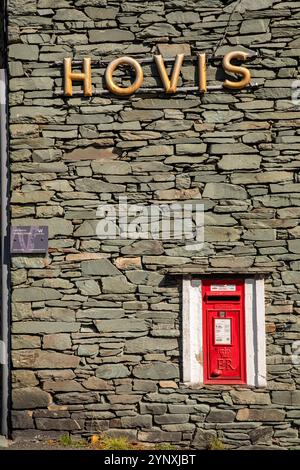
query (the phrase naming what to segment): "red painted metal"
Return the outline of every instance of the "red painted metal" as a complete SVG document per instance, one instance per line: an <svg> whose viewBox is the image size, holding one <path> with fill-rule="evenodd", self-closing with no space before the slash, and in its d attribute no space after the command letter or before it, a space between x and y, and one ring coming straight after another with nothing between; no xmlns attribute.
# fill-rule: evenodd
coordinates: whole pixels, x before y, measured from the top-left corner
<svg viewBox="0 0 300 470"><path fill-rule="evenodd" d="M203 353L204 383L211 384L246 384L245 327L244 280L230 280L218 279L216 280L202 280L202 287L203 336Z"/></svg>

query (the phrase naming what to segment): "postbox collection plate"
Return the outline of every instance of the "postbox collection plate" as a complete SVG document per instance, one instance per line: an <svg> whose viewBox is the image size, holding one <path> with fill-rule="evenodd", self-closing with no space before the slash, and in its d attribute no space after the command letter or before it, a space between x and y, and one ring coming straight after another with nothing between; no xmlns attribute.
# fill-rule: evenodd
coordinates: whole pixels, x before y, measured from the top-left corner
<svg viewBox="0 0 300 470"><path fill-rule="evenodd" d="M11 239L10 248L12 254L39 253L47 253L48 249L48 226L11 226Z"/></svg>

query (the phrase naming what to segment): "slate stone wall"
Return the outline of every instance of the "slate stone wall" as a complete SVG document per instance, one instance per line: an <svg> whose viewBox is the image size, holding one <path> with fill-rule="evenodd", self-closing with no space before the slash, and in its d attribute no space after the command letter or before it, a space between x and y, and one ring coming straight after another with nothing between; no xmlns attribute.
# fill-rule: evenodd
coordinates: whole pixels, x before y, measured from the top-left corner
<svg viewBox="0 0 300 470"><path fill-rule="evenodd" d="M16 225L49 225L49 254L12 257L12 424L14 437L61 435L66 432L85 435L100 431L117 432L145 442L169 442L203 448L216 435L229 448L265 447L299 448L300 398L299 365L292 364L292 342L299 339L300 287L300 185L299 180L300 108L291 102L291 85L299 76L300 38L300 3L295 1L265 0L222 1L218 0L121 1L105 0L8 0L9 33L11 216ZM191 264L202 273L266 272L267 346L268 385L266 389L232 388L227 386L188 388L182 383L181 356L181 277L168 273ZM65 57L111 59L124 55L148 57L155 53L204 52L217 56L208 69L209 86L223 81L219 60L229 48L258 51L259 56L247 64L258 87L240 91L211 91L203 96L196 92L169 95L148 92L121 99L111 95L66 98L59 94L62 89L62 67L52 63ZM99 240L96 235L96 210L100 201L116 202L121 194L131 202L203 201L206 211L205 247L201 250L188 253L179 242ZM194 64L185 62L180 84L194 87ZM155 67L145 64L145 87L160 86ZM93 64L93 85L102 88L105 66Z"/></svg>

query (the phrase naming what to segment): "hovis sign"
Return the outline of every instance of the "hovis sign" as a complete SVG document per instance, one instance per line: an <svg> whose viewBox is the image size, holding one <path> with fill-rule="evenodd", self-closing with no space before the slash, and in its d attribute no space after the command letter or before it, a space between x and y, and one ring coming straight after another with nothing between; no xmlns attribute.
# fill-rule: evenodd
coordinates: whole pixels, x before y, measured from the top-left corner
<svg viewBox="0 0 300 470"><path fill-rule="evenodd" d="M139 61L131 57L124 56L116 59L109 63L106 69L105 76L106 88L112 93L119 96L127 96L131 95L141 88L144 78L143 69ZM73 96L73 82L83 82L84 96L93 96L91 58L84 58L81 72L72 70L72 58L64 58L64 94L67 96ZM240 90L250 84L251 78L250 72L246 67L234 64L233 60L243 61L256 54L251 54L241 51L233 51L225 55L222 61L223 68L225 72L237 74L239 77L239 81L232 81L227 79L223 82L222 86L228 89ZM155 55L154 59L165 93L170 94L176 93L181 70L185 58L185 54L177 54L172 72L170 77L166 69L166 60L160 55ZM135 80L129 87L121 87L115 83L113 75L117 68L123 65L129 66L133 69L135 76ZM196 58L198 70L198 81L197 88L199 92L204 93L208 90L207 84L206 67L207 60L205 54L198 54Z"/></svg>

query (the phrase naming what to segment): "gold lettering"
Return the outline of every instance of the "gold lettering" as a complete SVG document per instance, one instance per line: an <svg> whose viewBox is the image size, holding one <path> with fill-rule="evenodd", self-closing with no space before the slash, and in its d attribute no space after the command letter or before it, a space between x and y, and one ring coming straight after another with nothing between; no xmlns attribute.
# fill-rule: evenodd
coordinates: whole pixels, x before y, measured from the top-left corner
<svg viewBox="0 0 300 470"><path fill-rule="evenodd" d="M207 84L206 65L206 54L198 54L198 63L199 83L199 91L204 92L204 94L207 90Z"/></svg>
<svg viewBox="0 0 300 470"><path fill-rule="evenodd" d="M166 93L175 93L177 89L177 86L180 74L181 67L184 59L184 54L177 54L171 77L170 80L165 67L164 61L161 55L155 55L154 57L158 70L158 71Z"/></svg>
<svg viewBox="0 0 300 470"><path fill-rule="evenodd" d="M64 58L64 92L66 96L73 96L73 86L72 81L84 81L84 96L92 96L92 87L91 64L91 58L83 58L83 72L72 72L72 58Z"/></svg>
<svg viewBox="0 0 300 470"><path fill-rule="evenodd" d="M144 76L143 75L143 71L141 65L137 61L130 57L123 57L116 59L109 64L106 70L105 74L105 78L107 87L112 93L120 96L124 96L133 94L136 90L140 88L142 84ZM136 76L134 83L128 87L120 87L115 84L113 78L113 74L116 69L119 65L128 65L132 66L135 72Z"/></svg>
<svg viewBox="0 0 300 470"><path fill-rule="evenodd" d="M251 75L249 70L244 67L231 64L231 59L246 60L249 54L241 51L234 51L227 54L223 59L223 67L225 71L235 73L242 76L244 78L238 82L234 82L226 79L222 86L232 89L242 89L246 87L250 83L251 79Z"/></svg>

